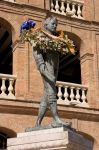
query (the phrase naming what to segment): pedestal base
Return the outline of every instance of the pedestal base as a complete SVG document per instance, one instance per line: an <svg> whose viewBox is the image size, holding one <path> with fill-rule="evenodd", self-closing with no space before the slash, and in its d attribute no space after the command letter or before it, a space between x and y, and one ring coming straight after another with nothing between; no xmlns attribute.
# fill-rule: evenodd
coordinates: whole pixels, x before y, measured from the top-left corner
<svg viewBox="0 0 99 150"><path fill-rule="evenodd" d="M22 133L19 133L16 138L14 138L8 139L7 144L7 150L92 150L92 143L88 140L86 140L83 136L78 134L75 132L66 130L65 128L61 127L59 128L46 129L44 130L34 131Z"/></svg>

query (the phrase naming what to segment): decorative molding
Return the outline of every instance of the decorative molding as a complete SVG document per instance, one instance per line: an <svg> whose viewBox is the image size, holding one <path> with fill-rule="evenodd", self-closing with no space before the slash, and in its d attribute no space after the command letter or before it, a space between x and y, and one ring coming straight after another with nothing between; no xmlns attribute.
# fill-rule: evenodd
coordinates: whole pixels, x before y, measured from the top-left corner
<svg viewBox="0 0 99 150"><path fill-rule="evenodd" d="M85 54L80 57L81 64L82 63L87 60L92 60L94 56L94 54L88 53Z"/></svg>
<svg viewBox="0 0 99 150"><path fill-rule="evenodd" d="M40 102L29 100L31 101L27 100L20 100L18 99L14 100L4 99L0 99L0 112L2 113L19 114L30 115L34 116L32 115L36 115L38 114L38 110L40 103ZM73 117L73 116L79 119L87 120L87 119L91 121L95 121L98 120L99 122L99 109L91 108L83 108L68 106L58 105L58 110L60 115L64 117L65 116L67 116L68 119ZM48 110L47 114L46 112L46 117L47 117L51 115Z"/></svg>
<svg viewBox="0 0 99 150"><path fill-rule="evenodd" d="M20 15L24 15L22 14L32 16L32 19L34 16L34 18L39 16L39 20L37 18L37 21L42 21L46 16L46 13L48 13L48 10L43 9L36 7L32 6L34 5L24 4L20 3L20 4L16 2L17 3L10 3L6 1L1 0L0 3L0 11L3 11L12 13ZM67 25L65 24L69 25L73 27L76 27L81 29L93 31L97 31L98 34L99 30L99 23L94 21L80 20L82 19L72 18L68 17L53 13L51 14L55 15L58 19L59 17L59 21L60 25L61 23L65 25Z"/></svg>

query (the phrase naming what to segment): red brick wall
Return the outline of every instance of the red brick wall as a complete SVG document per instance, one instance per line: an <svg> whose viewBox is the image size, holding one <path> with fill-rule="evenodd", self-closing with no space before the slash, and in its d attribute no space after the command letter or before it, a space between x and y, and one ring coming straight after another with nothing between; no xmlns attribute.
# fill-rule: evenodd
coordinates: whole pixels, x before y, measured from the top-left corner
<svg viewBox="0 0 99 150"><path fill-rule="evenodd" d="M97 82L97 68L95 67L96 61L98 61L96 58L96 50L95 33L96 32L88 30L87 25L89 28L90 24L83 26L80 27L80 24L73 20L73 22L66 21L64 17L62 19L59 15L59 25L58 29L60 27L66 31L67 31L76 35L81 39L81 46L80 50L81 64L81 74L82 84L88 85L88 89L89 93L88 98L89 103L92 104L92 107L96 105L97 98L96 97L96 93L98 93ZM35 65L35 62L33 58L32 49L26 42L25 45L19 44L15 45L15 50L13 54L13 74L17 75L16 88L16 97L18 98L25 99L29 100L27 99L39 100L43 92L43 86L41 78L39 73ZM18 7L6 6L6 11L9 7L13 13L13 14L9 12L4 11L4 12L0 11L0 16L2 17L10 23L13 29L12 35L13 41L13 42L19 38L19 31L21 23L27 18L30 17L28 14L32 14L32 18L37 22L38 26L40 25L43 20L45 16L45 13L40 10L40 12L37 11L33 9L33 10L29 9L30 8L21 10L21 7ZM23 16L22 10L23 11L27 14L27 15ZM32 13L26 13L28 9L31 12ZM93 92L95 93L93 96ZM39 13L39 18L38 16Z"/></svg>
<svg viewBox="0 0 99 150"><path fill-rule="evenodd" d="M99 1L95 0L94 1L94 11L95 21L99 22Z"/></svg>
<svg viewBox="0 0 99 150"><path fill-rule="evenodd" d="M81 74L82 84L88 85L88 104L89 102L91 108L99 108L99 98L98 100L99 94L99 77L98 79L99 53L98 51L99 47L99 33L98 26L92 25L90 22L73 19L73 20L62 16L56 15L58 17L59 23L58 29L60 28L66 31L70 32L70 34L74 34L78 36L81 40L80 54L81 60ZM26 100L27 102L24 107L26 109L30 109L26 106L30 103L27 101L31 100L36 101L34 102L39 101L43 93L43 84L39 72L36 67L32 52L32 47L27 43L23 44L16 44L14 48L15 50L13 54L13 74L17 75L16 88L16 95L17 99L13 102L16 103L21 99L22 100ZM46 15L46 13L47 12L32 8L34 10L27 8L22 9L19 4L18 6L14 5L7 4L5 5L6 2L0 4L0 18L4 18L11 25L12 31L12 37L13 43L18 39L19 35L20 24L27 18L30 17L32 18L37 22L39 27ZM6 112L1 109L0 110L0 114L1 126L14 130L16 132L24 132L25 127L33 126L35 122L37 114L37 112L34 116L35 109L33 109L33 115L28 113L26 114L23 110L23 114L17 114L16 109L21 106L20 105L15 108L15 109L13 113L8 113L8 110L6 109L5 108ZM94 150L98 150L99 138L98 130L99 126L99 120L94 119L94 117L98 115L99 114L93 114L93 119L89 122L89 118L92 118L92 114L88 109L89 116L87 116L86 120L84 119L77 119L77 115L72 114L72 117L67 116L62 114L62 118L64 116L69 118L72 122L74 121L75 123L75 117L77 120L74 126L80 131L83 132L90 134L95 140ZM94 11L93 6L94 8L92 1L88 0L89 1L86 0L86 8L85 15L87 20L92 21L90 20L94 20ZM99 3L96 0L95 14L95 18L98 22L98 7ZM47 118L45 118L43 123L47 122L47 124L50 120L48 116ZM36 5L40 5L41 1L37 1ZM86 115L85 110L83 110L82 114L84 113L86 117ZM2 101L2 105L4 106L5 105ZM76 110L78 114L78 109L77 111L75 107L75 112ZM71 107L71 111L72 113L72 109ZM30 1L33 2L34 4L34 1ZM43 7L43 3L42 6L40 7Z"/></svg>

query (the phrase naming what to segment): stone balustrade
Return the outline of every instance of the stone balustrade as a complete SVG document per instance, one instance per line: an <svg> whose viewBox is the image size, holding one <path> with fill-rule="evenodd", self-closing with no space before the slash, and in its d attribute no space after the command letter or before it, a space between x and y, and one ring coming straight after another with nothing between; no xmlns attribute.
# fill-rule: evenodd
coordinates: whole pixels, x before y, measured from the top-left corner
<svg viewBox="0 0 99 150"><path fill-rule="evenodd" d="M51 4L50 9L51 7L51 12L57 13L62 15L74 17L75 18L84 19L83 16L83 12L82 14L83 10L82 12L84 4L84 0L51 0Z"/></svg>
<svg viewBox="0 0 99 150"><path fill-rule="evenodd" d="M72 83L64 82L57 81L56 85L57 87L57 92L58 102L56 103L66 105L72 105L82 107L89 107L87 100L87 93L88 87L83 85L77 84Z"/></svg>
<svg viewBox="0 0 99 150"><path fill-rule="evenodd" d="M67 105L71 105L85 107L89 107L87 100L87 93L88 87L80 84L77 84L65 82L58 81L56 82L57 92L58 104ZM0 75L0 98L12 99L16 99L15 94L15 82L17 77L15 75L1 74Z"/></svg>
<svg viewBox="0 0 99 150"><path fill-rule="evenodd" d="M48 0L50 1L48 5L49 5L50 9L50 11L55 13L67 16L74 17L72 18L84 19L83 14L84 0ZM15 0L3 0L6 1L14 3L17 1ZM26 2L29 3L31 2Z"/></svg>
<svg viewBox="0 0 99 150"><path fill-rule="evenodd" d="M15 94L14 87L16 79L16 76L12 75L2 74L0 74L0 98L14 99L16 99Z"/></svg>
<svg viewBox="0 0 99 150"><path fill-rule="evenodd" d="M15 2L15 0L5 0L3 1Z"/></svg>

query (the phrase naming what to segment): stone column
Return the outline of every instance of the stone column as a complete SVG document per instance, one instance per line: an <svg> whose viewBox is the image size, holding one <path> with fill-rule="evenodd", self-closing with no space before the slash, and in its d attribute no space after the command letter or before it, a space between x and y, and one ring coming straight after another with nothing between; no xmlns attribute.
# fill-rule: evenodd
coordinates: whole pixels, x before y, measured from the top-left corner
<svg viewBox="0 0 99 150"><path fill-rule="evenodd" d="M94 64L95 72L96 77L95 75L96 78L96 83L95 81L96 89L97 94L96 92L97 96L96 101L98 109L99 107L99 33L96 33L96 45L95 58Z"/></svg>
<svg viewBox="0 0 99 150"><path fill-rule="evenodd" d="M81 71L82 83L83 85L87 85L88 87L87 98L89 106L93 104L93 100L95 99L95 95L93 95L94 85L94 80L93 76L94 78L93 65L93 54L86 53L86 54L81 57Z"/></svg>
<svg viewBox="0 0 99 150"><path fill-rule="evenodd" d="M13 51L14 51L13 54L13 74L17 76L16 82L15 85L15 94L16 98L26 100L36 100L40 101L39 100L42 95L43 89L43 85L41 77L39 71L37 69L33 55L32 48L29 44L30 43L24 42L26 43L19 43L15 45Z"/></svg>
<svg viewBox="0 0 99 150"><path fill-rule="evenodd" d="M25 43L21 44L23 43L19 43L14 47L13 58L13 74L17 76L17 78L15 86L15 92L16 98L23 99L25 99L25 97L27 89L27 79L28 67L27 69L28 63L27 65L28 61L28 54L27 56L28 50L28 43Z"/></svg>

